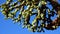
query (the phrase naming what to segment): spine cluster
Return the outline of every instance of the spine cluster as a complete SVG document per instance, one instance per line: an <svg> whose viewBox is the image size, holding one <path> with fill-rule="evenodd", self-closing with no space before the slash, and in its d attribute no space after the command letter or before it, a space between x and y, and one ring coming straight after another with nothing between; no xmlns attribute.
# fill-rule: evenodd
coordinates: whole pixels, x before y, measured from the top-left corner
<svg viewBox="0 0 60 34"><path fill-rule="evenodd" d="M22 19L24 22L22 22L23 23L23 28L27 28L32 31L35 32L37 31L37 32L41 32L42 31L44 32L44 29L43 28L47 29L47 30L54 30L57 29L59 25L60 26L60 4L56 0L17 0L16 2L13 2L13 0L7 0L6 3L3 4L0 6L0 8L2 8L3 10L0 11L5 15L6 18L11 18L11 19L16 22L20 22ZM36 15L35 19L32 21L32 23L30 23L30 18L31 16ZM57 15L58 15L57 18L55 20L51 20L51 17L53 17L55 13ZM52 5L52 10L50 10L50 8L48 8L46 5L48 4L48 2L50 2L49 5ZM19 12L18 16L16 15L17 12ZM27 6L27 8L24 9L25 6ZM48 18L45 16L48 15ZM46 14L48 12L48 14ZM16 18L16 16L18 17ZM38 26L38 24L40 25ZM35 8L35 11L34 11ZM55 11L54 11L55 10ZM39 22L40 21L40 22ZM40 23L40 24L39 23Z"/></svg>

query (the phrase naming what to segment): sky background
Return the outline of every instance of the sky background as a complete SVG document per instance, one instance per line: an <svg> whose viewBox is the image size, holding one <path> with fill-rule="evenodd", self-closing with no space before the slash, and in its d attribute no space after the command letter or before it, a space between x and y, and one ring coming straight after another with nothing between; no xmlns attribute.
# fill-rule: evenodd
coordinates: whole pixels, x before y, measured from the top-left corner
<svg viewBox="0 0 60 34"><path fill-rule="evenodd" d="M5 20L4 17L5 17L0 11L0 34L59 34L60 32L60 27L55 30L51 31L53 30L45 30L44 28L45 32L34 32L34 33L29 31L27 28L24 28L23 30L22 25L14 24L13 25L13 21L11 19ZM0 5L6 2L6 0L0 0ZM50 8L52 8L51 5L46 5ZM55 14L55 16L50 19L54 19L56 16ZM35 18L33 17L32 15L31 19ZM58 1L60 4L60 0ZM13 0L15 1L17 0ZM0 10L1 10L1 9L0 8Z"/></svg>

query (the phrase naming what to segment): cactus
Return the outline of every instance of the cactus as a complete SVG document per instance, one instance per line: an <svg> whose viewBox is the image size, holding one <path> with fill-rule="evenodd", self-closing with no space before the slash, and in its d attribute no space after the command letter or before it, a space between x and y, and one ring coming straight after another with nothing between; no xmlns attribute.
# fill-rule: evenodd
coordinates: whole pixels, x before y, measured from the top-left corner
<svg viewBox="0 0 60 34"><path fill-rule="evenodd" d="M44 29L43 28L47 29L48 30L54 30L58 28L59 25L60 27L60 18L59 20L60 16L60 4L55 0L17 0L17 1L13 3L12 4L13 0L7 0L6 3L2 4L0 7L0 8L4 9L0 11L3 13L3 16L4 14L7 19L11 18L14 22L15 20L15 23L22 21L21 20L25 21L21 23L23 23L23 28L27 28L33 32L37 32L35 31L39 32L43 31L44 33ZM32 15L36 15L35 19L32 21L32 25L29 21L30 21L30 16L34 16ZM51 16L54 16L54 14L58 15L57 19L53 20L51 20ZM48 4L52 5L53 9L52 7L52 10L49 10L51 9L46 6L48 3L49 1L50 3ZM48 13L48 19L46 16L46 10ZM16 19L16 13L19 12L18 16L17 17ZM27 9L24 9L24 6L27 6ZM36 12L33 12L33 9L36 9ZM41 21L40 24L39 23L39 21ZM55 13L54 11L55 9ZM46 22L47 20L47 24ZM37 25L39 24L39 26Z"/></svg>

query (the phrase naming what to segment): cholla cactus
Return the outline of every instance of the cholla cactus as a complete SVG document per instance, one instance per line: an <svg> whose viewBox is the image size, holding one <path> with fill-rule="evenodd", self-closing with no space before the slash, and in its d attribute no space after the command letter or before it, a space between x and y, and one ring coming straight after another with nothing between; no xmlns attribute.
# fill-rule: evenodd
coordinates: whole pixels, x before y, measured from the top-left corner
<svg viewBox="0 0 60 34"><path fill-rule="evenodd" d="M34 32L38 31L37 32L41 32L42 31L44 32L43 28L48 29L48 30L53 30L56 29L58 26L60 26L60 22L59 21L57 22L58 18L60 18L60 4L59 3L58 4L56 0L18 0L16 2L12 3L13 2L13 0L7 0L6 3L3 4L0 6L0 8L2 8L3 10L1 10L2 12L5 15L6 18L11 18L11 19L16 22L19 22L19 21L23 20L24 22L22 22L23 23L23 28L28 28L30 30ZM56 20L51 20L51 16L54 16L54 14L58 15L58 18ZM33 20L32 24L29 22L30 21L30 18L31 16L36 15L36 18ZM51 4L53 8L52 8L52 10L49 9L46 5L48 4L48 2L51 2L49 4ZM48 18L46 17L46 11L48 12ZM18 11L19 13L16 19L16 14ZM27 9L24 9L24 6L27 6ZM34 9L36 9L36 12L33 11ZM40 24L39 24L39 21L40 21ZM38 24L40 25L38 26ZM54 11L54 10L56 10ZM60 20L60 19L59 20Z"/></svg>

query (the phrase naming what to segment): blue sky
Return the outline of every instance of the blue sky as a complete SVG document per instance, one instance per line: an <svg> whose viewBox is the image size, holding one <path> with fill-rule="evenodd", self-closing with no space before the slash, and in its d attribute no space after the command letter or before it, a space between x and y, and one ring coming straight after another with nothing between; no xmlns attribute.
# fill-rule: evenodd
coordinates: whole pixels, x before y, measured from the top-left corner
<svg viewBox="0 0 60 34"><path fill-rule="evenodd" d="M0 34L59 34L60 33L60 29L59 31L60 27L58 28L56 28L58 29L53 31L49 30L45 30L45 32L39 32L41 33L38 32L34 32L36 33L31 32L26 28L23 29L22 26L23 25L13 24L13 21L10 19L6 20L5 21L4 16L0 11ZM0 0L0 5L4 3L5 3L6 0ZM53 17L51 18L54 19L56 15ZM17 0L13 0L15 1ZM50 7L49 5L48 7ZM59 2L59 1L58 0L58 2ZM32 18L31 17L31 19L32 19Z"/></svg>

